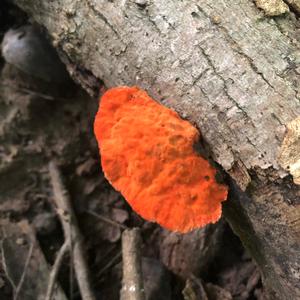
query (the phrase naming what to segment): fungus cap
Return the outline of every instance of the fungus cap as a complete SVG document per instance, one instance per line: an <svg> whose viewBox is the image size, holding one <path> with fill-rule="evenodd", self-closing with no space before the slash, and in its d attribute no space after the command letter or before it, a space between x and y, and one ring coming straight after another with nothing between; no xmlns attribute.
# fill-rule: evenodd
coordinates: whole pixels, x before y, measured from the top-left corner
<svg viewBox="0 0 300 300"><path fill-rule="evenodd" d="M216 172L209 162L195 151L194 146L200 137L199 131L187 121L181 119L177 113L161 105L148 96L146 92L136 87L119 87L108 90L102 97L94 125L94 130L99 146L103 171L106 177L116 190L120 191L133 209L145 219L156 222L170 230L184 232L218 221L221 215L221 202L227 199L227 187L217 182L215 178Z"/></svg>

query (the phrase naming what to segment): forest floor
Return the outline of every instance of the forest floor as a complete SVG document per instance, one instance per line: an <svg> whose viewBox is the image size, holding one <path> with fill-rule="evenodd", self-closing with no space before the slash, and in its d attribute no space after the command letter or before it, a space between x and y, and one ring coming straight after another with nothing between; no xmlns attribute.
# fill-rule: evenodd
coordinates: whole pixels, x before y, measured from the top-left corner
<svg viewBox="0 0 300 300"><path fill-rule="evenodd" d="M153 223L146 222L133 212L122 196L111 187L104 177L101 168L97 145L93 133L93 123L98 104L98 99L90 97L70 79L63 83L48 82L22 71L18 67L8 63L1 57L0 112L0 216L1 230L0 299L5 300L15 299L17 292L19 300L34 299L41 299L48 285L50 269L64 240L62 228L54 202L54 198L48 167L49 161L55 160L61 171L65 186L69 194L79 222L79 226L84 238L84 244L93 288L97 299L118 299L122 282L121 234L125 228L140 227L142 237L142 257L144 281L147 299L160 300L177 299L238 300L265 299L260 272L251 258L225 220L184 235L170 232ZM59 273L58 282L67 298L54 299L81 299L74 273L71 254L64 259ZM27 18L14 8L1 3L1 39L7 30L28 23Z"/></svg>

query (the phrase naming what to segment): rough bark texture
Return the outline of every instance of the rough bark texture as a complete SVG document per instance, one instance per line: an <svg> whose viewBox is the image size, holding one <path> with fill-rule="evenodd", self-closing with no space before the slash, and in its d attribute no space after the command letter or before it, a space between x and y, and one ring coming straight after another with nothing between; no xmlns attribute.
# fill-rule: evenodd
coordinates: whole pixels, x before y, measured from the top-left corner
<svg viewBox="0 0 300 300"><path fill-rule="evenodd" d="M277 157L287 124L300 115L299 92L299 45L297 41L297 21L292 13L275 19L264 17L263 13L249 0L224 1L204 0L193 1L123 0L108 1L100 0L52 0L13 0L36 21L46 27L53 39L54 45L59 48L69 61L92 73L96 77L103 80L108 87L119 85L138 85L146 90L155 98L177 111L199 127L205 140L210 146L213 157L233 179L231 200L225 205L225 213L232 226L262 268L267 286L274 292L274 299L298 299L300 295L300 260L299 256L300 240L300 190L278 164ZM83 85L89 85L88 81L74 74Z"/></svg>

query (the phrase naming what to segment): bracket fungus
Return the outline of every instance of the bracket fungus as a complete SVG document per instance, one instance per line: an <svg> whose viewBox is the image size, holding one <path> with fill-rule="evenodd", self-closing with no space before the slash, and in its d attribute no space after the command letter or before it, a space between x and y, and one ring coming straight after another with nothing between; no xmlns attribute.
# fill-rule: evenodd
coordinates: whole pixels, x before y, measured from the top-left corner
<svg viewBox="0 0 300 300"><path fill-rule="evenodd" d="M125 87L110 88L101 99L99 109L95 119L94 130L99 146L103 171L106 177L116 190L120 191L133 209L145 219L156 222L167 229L184 233L199 227L218 221L221 215L221 202L227 199L228 186L218 183L215 178L216 171L209 162L197 153L194 146L199 139L201 133L187 121L181 119L177 113L161 105L148 96L146 92L136 87Z"/></svg>

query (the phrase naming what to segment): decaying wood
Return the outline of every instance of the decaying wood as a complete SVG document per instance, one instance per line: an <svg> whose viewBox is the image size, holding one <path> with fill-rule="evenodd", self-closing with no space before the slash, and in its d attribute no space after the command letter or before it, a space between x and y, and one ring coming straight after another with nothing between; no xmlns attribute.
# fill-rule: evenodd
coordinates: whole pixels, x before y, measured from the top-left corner
<svg viewBox="0 0 300 300"><path fill-rule="evenodd" d="M89 278L89 271L88 266L86 261L86 257L83 245L83 238L81 234L78 226L76 217L72 207L69 195L63 184L60 172L55 162L51 161L49 164L49 170L51 181L53 187L54 199L57 206L58 214L62 224L66 241L69 241L69 246L72 250L73 262L78 284L82 298L88 300L95 300L91 284Z"/></svg>
<svg viewBox="0 0 300 300"><path fill-rule="evenodd" d="M287 125L287 133L284 139L280 150L280 154L278 158L281 166L285 169L293 176L294 183L300 185L300 116L294 120Z"/></svg>
<svg viewBox="0 0 300 300"><path fill-rule="evenodd" d="M299 44L297 38L297 20L292 12L278 18L269 18L249 0L234 0L160 1L156 0L136 1L132 0L100 1L89 0L81 1L13 0L36 21L45 26L71 71L76 64L87 71L72 74L84 85L95 82L87 79L92 74L105 82L106 86L127 85L138 85L145 89L155 98L177 111L200 128L203 137L210 146L213 158L231 177L231 198L225 206L225 214L233 227L262 269L267 287L274 292L273 299L296 299L300 297L300 259L299 255L300 241L300 213L299 208L300 190L278 163L279 150L285 134L285 126L300 115L299 92Z"/></svg>
<svg viewBox="0 0 300 300"><path fill-rule="evenodd" d="M123 268L123 275L121 295L121 300L145 300L145 294L143 286L143 280L141 256L141 239L140 232L138 228L132 229L127 229L123 232L122 237L122 246Z"/></svg>

